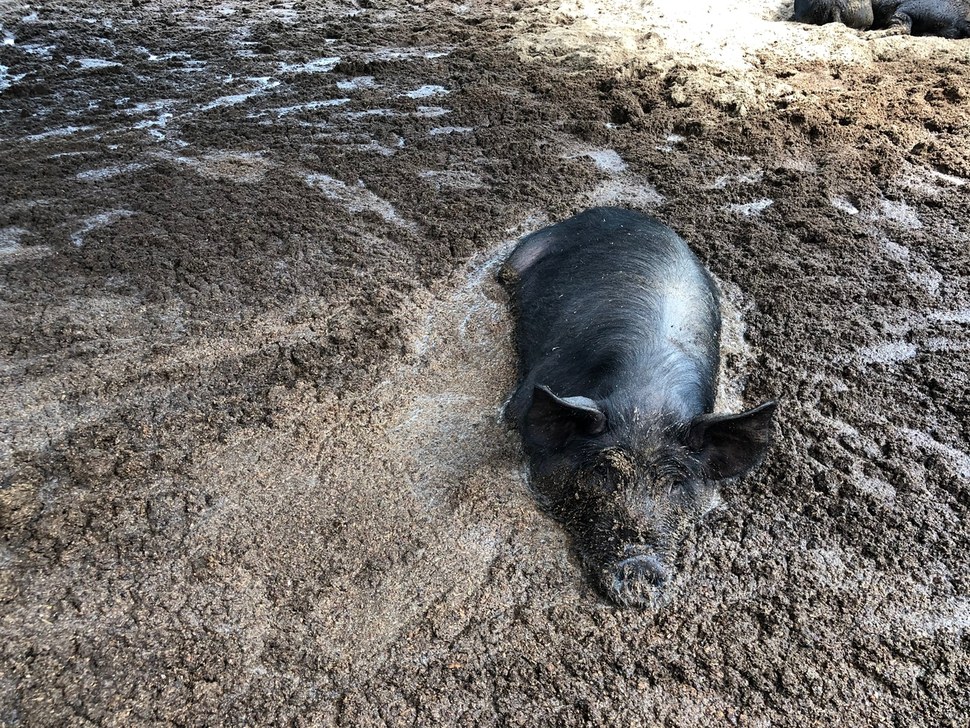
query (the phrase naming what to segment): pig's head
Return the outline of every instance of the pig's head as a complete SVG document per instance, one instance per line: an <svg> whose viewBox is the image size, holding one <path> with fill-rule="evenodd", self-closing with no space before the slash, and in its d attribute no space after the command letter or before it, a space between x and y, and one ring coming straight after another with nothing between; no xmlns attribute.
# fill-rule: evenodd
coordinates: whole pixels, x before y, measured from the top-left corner
<svg viewBox="0 0 970 728"><path fill-rule="evenodd" d="M671 417L645 415L634 410L613 412L608 404L583 397L558 397L545 387L536 387L522 423L523 437L532 465L533 487L541 504L569 530L586 568L597 587L610 599L622 605L657 606L663 602L664 588L672 575L674 557L679 543L692 524L719 503L718 483L744 475L760 463L769 445L775 401L740 414L702 414L684 423Z"/></svg>

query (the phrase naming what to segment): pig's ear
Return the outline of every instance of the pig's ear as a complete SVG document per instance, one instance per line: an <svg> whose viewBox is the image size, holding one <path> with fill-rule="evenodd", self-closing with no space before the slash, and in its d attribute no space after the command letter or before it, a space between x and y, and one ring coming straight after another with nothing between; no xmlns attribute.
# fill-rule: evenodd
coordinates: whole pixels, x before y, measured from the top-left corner
<svg viewBox="0 0 970 728"><path fill-rule="evenodd" d="M538 385L534 388L532 403L526 415L526 434L536 444L542 447L560 447L573 435L598 435L606 429L606 415L595 401L586 397L576 396L561 398L552 393L548 387Z"/></svg>
<svg viewBox="0 0 970 728"><path fill-rule="evenodd" d="M716 480L736 477L744 474L758 465L767 451L771 437L771 420L777 404L774 400L740 414L715 415L711 414L697 416L692 421L686 435L686 444L700 463L706 475Z"/></svg>

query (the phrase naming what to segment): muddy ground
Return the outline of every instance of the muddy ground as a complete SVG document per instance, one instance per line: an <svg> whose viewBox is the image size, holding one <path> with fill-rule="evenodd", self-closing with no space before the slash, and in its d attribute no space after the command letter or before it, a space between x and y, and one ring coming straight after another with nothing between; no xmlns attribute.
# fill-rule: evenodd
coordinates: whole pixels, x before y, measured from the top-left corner
<svg viewBox="0 0 970 728"><path fill-rule="evenodd" d="M790 24L780 2L495 1L51 2L0 4L0 351L0 530L0 721L5 725L238 725L967 726L970 719L970 41L891 37ZM732 488L682 548L672 605L655 613L618 609L600 600L582 578L563 532L530 501L516 439L497 419L514 374L505 302L491 273L516 238L597 202L651 211L682 233L722 284L729 320L723 389L728 407L780 398L777 441L763 469Z"/></svg>

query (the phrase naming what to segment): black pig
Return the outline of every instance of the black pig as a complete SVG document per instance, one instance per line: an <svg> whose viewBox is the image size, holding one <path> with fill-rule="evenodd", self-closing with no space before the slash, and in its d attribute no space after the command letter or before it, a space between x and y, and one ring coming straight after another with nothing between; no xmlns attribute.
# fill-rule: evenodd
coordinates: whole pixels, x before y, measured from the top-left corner
<svg viewBox="0 0 970 728"><path fill-rule="evenodd" d="M956 39L970 37L970 23L967 18L970 8L966 0L794 0L794 21L820 25L831 22L838 22L859 30L874 29L884 29L891 33L937 36Z"/></svg>
<svg viewBox="0 0 970 728"><path fill-rule="evenodd" d="M594 208L522 239L501 268L500 278L509 293L515 313L520 382L505 408L505 416L520 432L530 467L532 487L540 504L566 527L596 587L618 604L660 605L678 542L690 525L718 503L717 482L743 475L761 462L769 444L774 401L740 414L712 414L719 367L720 318L718 294L710 276L681 239L670 228L643 214L616 208Z"/></svg>
<svg viewBox="0 0 970 728"><path fill-rule="evenodd" d="M832 22L841 23L855 29L864 30L869 28L873 25L874 15L871 0L795 0L793 19L798 22L820 25Z"/></svg>

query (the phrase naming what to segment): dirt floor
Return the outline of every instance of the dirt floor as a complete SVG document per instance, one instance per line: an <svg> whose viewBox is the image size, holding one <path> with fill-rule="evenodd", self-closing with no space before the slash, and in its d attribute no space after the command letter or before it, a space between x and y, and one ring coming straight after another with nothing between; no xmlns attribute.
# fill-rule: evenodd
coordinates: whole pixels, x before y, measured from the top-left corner
<svg viewBox="0 0 970 728"><path fill-rule="evenodd" d="M970 718L970 41L892 37L786 23L791 8L772 0L499 0L492 2L325 0L66 2L0 3L0 534L0 721L4 726L167 725L968 726ZM593 204L618 204L654 213L681 233L722 283L728 314L724 387L727 407L780 398L777 439L765 467L731 489L683 547L671 605L658 611L621 610L601 601L583 579L562 529L538 512L526 489L517 439L497 419L514 377L506 303L491 274L517 237Z"/></svg>

